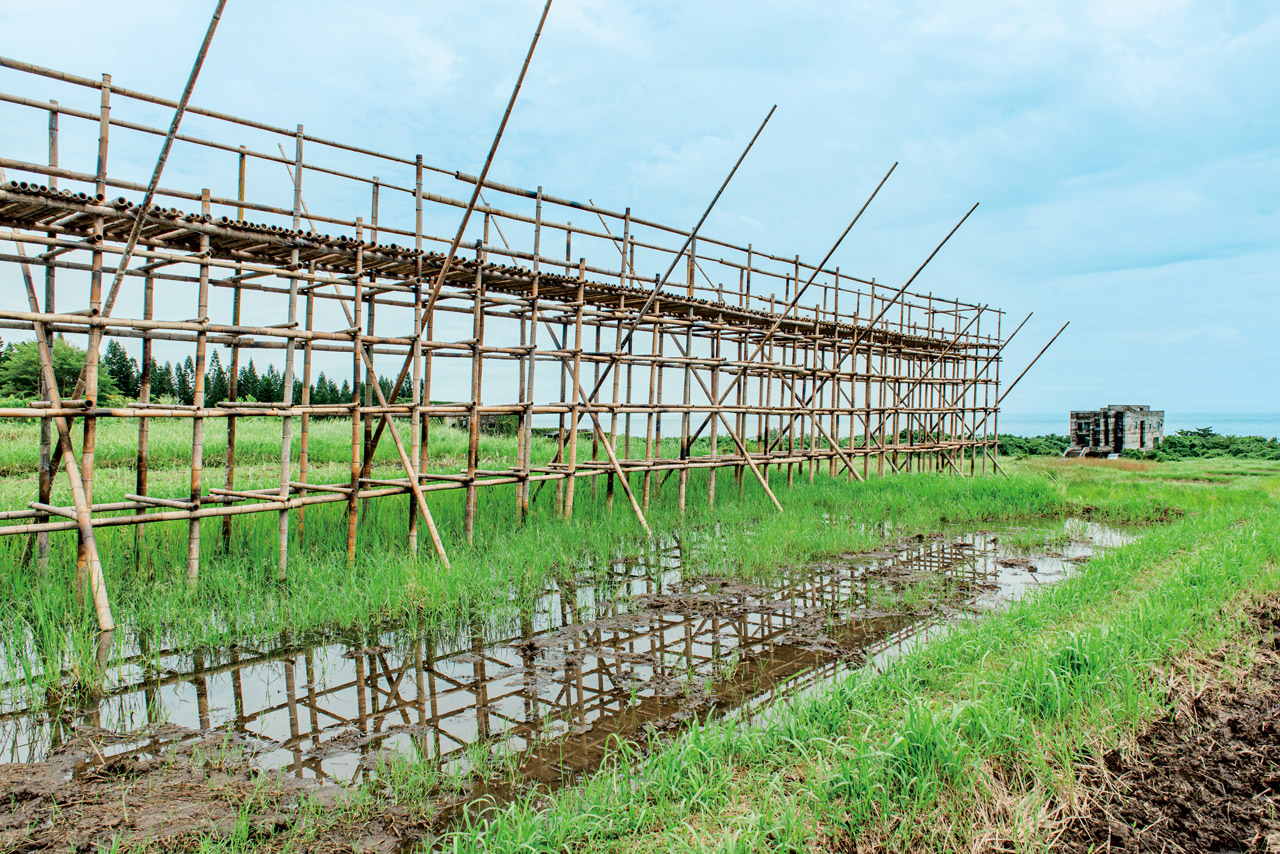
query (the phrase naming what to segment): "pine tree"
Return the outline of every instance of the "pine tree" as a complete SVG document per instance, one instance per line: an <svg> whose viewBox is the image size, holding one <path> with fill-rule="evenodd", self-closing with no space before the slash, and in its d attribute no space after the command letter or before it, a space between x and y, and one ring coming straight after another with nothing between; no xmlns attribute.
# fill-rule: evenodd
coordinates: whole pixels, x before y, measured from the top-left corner
<svg viewBox="0 0 1280 854"><path fill-rule="evenodd" d="M189 355L184 362L174 370L174 390L180 404L190 406L194 401L194 377L195 371L193 359Z"/></svg>
<svg viewBox="0 0 1280 854"><path fill-rule="evenodd" d="M248 364L240 369L237 392L241 401L262 401L259 390L259 377L251 357Z"/></svg>
<svg viewBox="0 0 1280 854"><path fill-rule="evenodd" d="M174 376L171 363L167 362L161 367L153 358L152 363L151 398L153 401L163 397L174 397L176 393Z"/></svg>
<svg viewBox="0 0 1280 854"><path fill-rule="evenodd" d="M311 392L311 403L314 405L327 405L330 401L328 397L327 386L328 381L323 372L321 371Z"/></svg>
<svg viewBox="0 0 1280 854"><path fill-rule="evenodd" d="M137 361L129 356L121 344L113 339L108 342L102 362L106 373L110 375L121 395L131 398L136 398L139 392L140 380Z"/></svg>
<svg viewBox="0 0 1280 854"><path fill-rule="evenodd" d="M228 399L229 393L229 383L227 373L222 365L218 350L214 348L210 360L209 367L206 373L205 394L205 406L215 406L219 403Z"/></svg>
<svg viewBox="0 0 1280 854"><path fill-rule="evenodd" d="M259 378L260 402L279 402L283 400L283 377L274 365L269 365L267 369Z"/></svg>

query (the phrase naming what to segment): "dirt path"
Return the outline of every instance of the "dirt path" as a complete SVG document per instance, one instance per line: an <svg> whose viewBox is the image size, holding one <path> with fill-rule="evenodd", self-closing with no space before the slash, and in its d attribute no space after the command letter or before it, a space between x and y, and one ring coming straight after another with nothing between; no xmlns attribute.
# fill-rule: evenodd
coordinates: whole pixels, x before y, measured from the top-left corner
<svg viewBox="0 0 1280 854"><path fill-rule="evenodd" d="M1112 750L1082 780L1088 811L1068 824L1058 849L1071 854L1090 852L1268 852L1280 852L1280 600L1273 600L1255 614L1261 639L1254 666L1244 679L1217 685L1195 696L1186 691L1172 714L1152 725L1130 757Z"/></svg>

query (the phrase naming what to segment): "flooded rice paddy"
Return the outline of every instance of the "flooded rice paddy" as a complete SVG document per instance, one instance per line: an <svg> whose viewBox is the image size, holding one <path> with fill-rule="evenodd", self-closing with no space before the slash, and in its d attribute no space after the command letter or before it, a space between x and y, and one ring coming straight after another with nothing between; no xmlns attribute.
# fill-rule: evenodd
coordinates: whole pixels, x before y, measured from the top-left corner
<svg viewBox="0 0 1280 854"><path fill-rule="evenodd" d="M186 652L131 650L108 661L98 700L66 706L25 707L11 700L0 714L0 781L6 764L45 769L43 788L91 777L103 767L225 751L253 775L274 771L309 789L328 783L354 784L380 773L390 757L402 756L436 769L436 825L479 802L501 801L528 785L555 789L593 770L620 741L643 747L698 720L736 714L745 724L781 697L796 695L860 667L874 666L955 621L1001 607L1030 589L1059 579L1100 550L1128 541L1128 534L1072 519L1029 547L1016 532L955 532L903 540L879 552L843 555L788 573L786 580L758 584L718 577L684 578L681 543L671 542L640 556L616 560L594 584L561 585L532 602L500 630L480 628L450 639L390 630L311 645L282 638L278 644Z"/></svg>

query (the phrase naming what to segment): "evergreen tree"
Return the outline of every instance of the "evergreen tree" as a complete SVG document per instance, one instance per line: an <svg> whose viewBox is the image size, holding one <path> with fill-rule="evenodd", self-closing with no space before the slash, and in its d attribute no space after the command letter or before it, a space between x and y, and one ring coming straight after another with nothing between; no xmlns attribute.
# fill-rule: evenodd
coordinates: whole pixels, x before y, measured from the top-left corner
<svg viewBox="0 0 1280 854"><path fill-rule="evenodd" d="M139 392L140 380L137 361L129 357L123 346L117 341L113 339L108 342L103 359L103 364L106 373L110 375L121 395L131 398L136 398Z"/></svg>
<svg viewBox="0 0 1280 854"><path fill-rule="evenodd" d="M211 407L228 399L229 393L229 383L226 370L223 368L218 350L214 348L210 360L209 367L206 373L205 394L205 405Z"/></svg>
<svg viewBox="0 0 1280 854"><path fill-rule="evenodd" d="M194 401L194 378L195 370L192 358L188 356L182 364L174 369L174 390L180 404L190 406Z"/></svg>
<svg viewBox="0 0 1280 854"><path fill-rule="evenodd" d="M240 369L237 392L240 400L245 401L258 401L263 400L259 393L259 377L251 357L248 364Z"/></svg>
<svg viewBox="0 0 1280 854"><path fill-rule="evenodd" d="M176 397L176 392L174 374L171 363L166 361L162 367L153 358L152 364L151 397L153 401L162 397Z"/></svg>
<svg viewBox="0 0 1280 854"><path fill-rule="evenodd" d="M315 405L327 405L330 401L328 397L327 386L328 382L322 370L321 371L311 392L311 403Z"/></svg>
<svg viewBox="0 0 1280 854"><path fill-rule="evenodd" d="M259 380L259 400L263 402L279 402L283 400L283 377L274 365L269 365L267 369L261 376Z"/></svg>

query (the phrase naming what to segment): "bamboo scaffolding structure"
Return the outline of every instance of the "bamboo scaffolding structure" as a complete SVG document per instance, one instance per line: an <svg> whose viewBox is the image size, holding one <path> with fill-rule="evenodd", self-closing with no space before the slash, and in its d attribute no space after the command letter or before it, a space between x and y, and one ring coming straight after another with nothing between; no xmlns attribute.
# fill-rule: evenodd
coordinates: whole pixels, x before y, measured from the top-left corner
<svg viewBox="0 0 1280 854"><path fill-rule="evenodd" d="M39 420L45 437L33 452L37 500L0 510L0 536L25 535L39 561L48 561L50 538L76 531L80 584L92 590L102 626L111 623L94 530L133 527L135 568L143 566L145 526L186 525L188 579L199 584L201 521L215 518L221 549L232 550L237 517L274 512L278 521L278 579L287 577L290 518L310 545L314 507L346 511L346 557L353 563L374 501L407 499L410 552L424 523L442 566L449 561L426 496L457 491L466 540L496 504L480 504L480 489L510 488L513 522L527 520L542 486L552 482L558 514L572 519L583 484L603 483L606 509L621 488L641 530L665 477L675 479L674 506L688 508L694 472L706 472L708 504L724 499L723 469L782 509L781 480L824 473L859 480L909 469L974 474L994 462L1001 314L988 306L909 291L933 254L902 287L889 288L828 266L838 248L893 172L891 167L820 262L735 244L701 233L715 198L692 229L668 227L635 213L489 181L488 174L535 45L536 35L483 168L477 177L423 163L423 157L386 155L307 134L152 96L115 85L1 58L0 65L54 86L94 90L96 111L0 91L0 116L36 111L49 127L48 163L0 156L20 180L0 183L0 239L18 248L0 253L0 265L22 265L28 300L0 305L0 327L41 338L49 351L58 334L101 347L113 342L143 357L137 400L99 399L98 358L86 359L75 393L63 395L43 379L38 401L0 409L0 418ZM117 152L107 173L107 147L130 154L138 140L161 139L237 161L236 198L163 186L158 168L139 179ZM95 440L102 419L134 419L138 435L131 492L119 501L94 502ZM191 419L190 487L175 495L158 489L152 434L159 419ZM246 419L279 419L279 468L248 489L236 439ZM361 215L309 209L301 187L308 173L371 195ZM321 419L349 419L351 448L342 476L320 476L313 431ZM132 122L119 105L134 102L180 107L208 120L202 136ZM191 391L177 402L159 396L152 365L192 353ZM246 173L261 164L287 169L292 199L249 198ZM450 463L431 441L434 424L464 420L466 452ZM254 356L281 384L273 399L253 400L241 377ZM227 428L221 475L205 473L209 420L223 418ZM493 460L486 434L505 421L514 422L515 453ZM59 504L51 485L62 459L81 484L70 505ZM213 355L229 359L230 370L215 399L206 377ZM318 398L317 371L350 388L343 400ZM426 225L461 211L461 222L451 236L435 236ZM375 462L382 433L391 433L396 471ZM69 431L78 417L86 440L79 457L71 455ZM94 169L66 160L98 142ZM44 302L36 300L32 270L45 273ZM763 123L716 195L717 200L761 132ZM444 182L461 182L469 192L456 199ZM401 365L397 375L378 375L378 364ZM104 290L102 272L110 264L116 276Z"/></svg>

